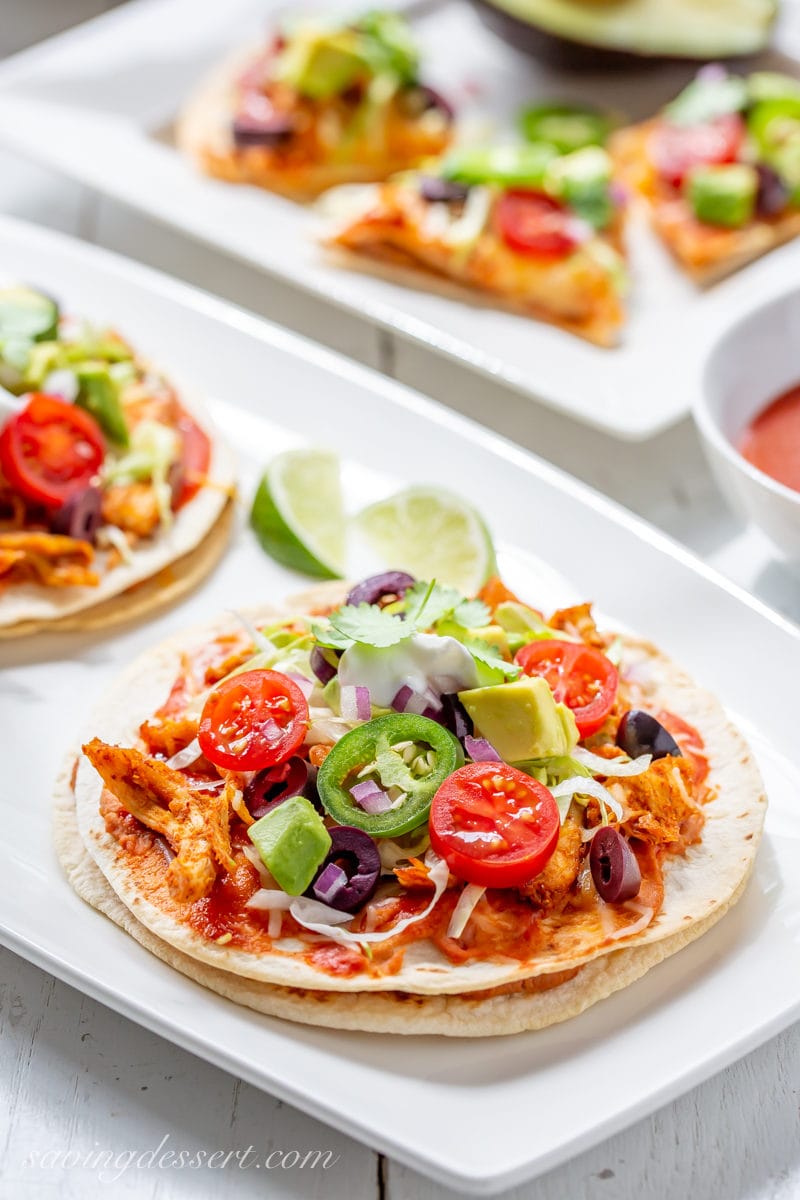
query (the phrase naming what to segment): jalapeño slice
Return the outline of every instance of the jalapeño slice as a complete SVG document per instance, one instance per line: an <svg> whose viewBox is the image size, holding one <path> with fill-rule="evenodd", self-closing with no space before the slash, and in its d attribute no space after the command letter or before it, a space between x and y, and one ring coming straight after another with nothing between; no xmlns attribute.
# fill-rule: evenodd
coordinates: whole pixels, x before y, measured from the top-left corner
<svg viewBox="0 0 800 1200"><path fill-rule="evenodd" d="M357 826L374 837L395 837L410 831L427 820L433 796L444 780L465 762L462 747L452 733L429 718L412 714L398 714L379 717L350 731L330 751L319 770L317 783L320 799L327 813L339 824ZM352 794L352 788L371 780L392 804L383 811L366 812Z"/></svg>

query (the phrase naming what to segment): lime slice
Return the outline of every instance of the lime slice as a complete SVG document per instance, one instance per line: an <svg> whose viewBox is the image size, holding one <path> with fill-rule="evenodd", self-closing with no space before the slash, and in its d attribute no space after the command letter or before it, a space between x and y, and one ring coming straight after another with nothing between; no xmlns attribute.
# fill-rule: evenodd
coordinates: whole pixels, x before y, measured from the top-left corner
<svg viewBox="0 0 800 1200"><path fill-rule="evenodd" d="M269 464L255 496L251 513L251 523L265 551L278 562L300 572L322 578L340 578L344 568L346 523L343 508L339 462L337 456L319 449L289 451L278 456Z"/></svg>
<svg viewBox="0 0 800 1200"><path fill-rule="evenodd" d="M478 513L456 495L439 488L416 486L404 490L363 510L355 519L356 526L372 549L387 565L408 571L421 578L454 586L467 595L473 595L496 570L495 553L490 534Z"/></svg>

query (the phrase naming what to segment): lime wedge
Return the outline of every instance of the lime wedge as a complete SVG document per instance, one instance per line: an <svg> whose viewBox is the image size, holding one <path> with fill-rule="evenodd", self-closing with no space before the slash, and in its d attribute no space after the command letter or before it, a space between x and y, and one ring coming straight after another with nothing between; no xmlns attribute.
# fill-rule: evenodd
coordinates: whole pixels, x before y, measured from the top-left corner
<svg viewBox="0 0 800 1200"><path fill-rule="evenodd" d="M443 489L415 485L366 508L355 519L355 525L371 548L387 565L408 571L421 578L454 586L467 595L473 595L496 570L495 553L490 534L478 513L457 496Z"/></svg>
<svg viewBox="0 0 800 1200"><path fill-rule="evenodd" d="M300 572L322 578L339 578L344 570L346 520L343 508L339 461L336 455L322 450L310 449L285 452L273 459L262 478L252 506L251 523L265 551L278 562Z"/></svg>

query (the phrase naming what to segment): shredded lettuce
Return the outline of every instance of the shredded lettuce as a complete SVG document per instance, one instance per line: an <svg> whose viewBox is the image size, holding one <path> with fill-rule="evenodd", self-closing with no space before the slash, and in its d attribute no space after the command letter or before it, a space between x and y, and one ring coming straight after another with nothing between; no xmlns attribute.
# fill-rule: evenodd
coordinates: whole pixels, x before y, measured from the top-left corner
<svg viewBox="0 0 800 1200"><path fill-rule="evenodd" d="M546 786L551 787L576 776L591 777L591 771L577 760L569 756L558 756L548 758L527 760L511 764Z"/></svg>
<svg viewBox="0 0 800 1200"><path fill-rule="evenodd" d="M126 484L149 479L156 493L160 518L164 525L170 524L172 519L172 492L167 478L170 467L177 460L180 450L180 439L176 431L168 426L152 420L143 420L130 432L130 444L127 452L115 460L108 461L104 469L104 481L108 484Z"/></svg>

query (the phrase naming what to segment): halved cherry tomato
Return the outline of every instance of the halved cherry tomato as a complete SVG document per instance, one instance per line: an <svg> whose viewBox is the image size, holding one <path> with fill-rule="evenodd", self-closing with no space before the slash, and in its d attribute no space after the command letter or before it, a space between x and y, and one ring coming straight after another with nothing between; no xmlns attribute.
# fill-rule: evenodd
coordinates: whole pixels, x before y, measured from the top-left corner
<svg viewBox="0 0 800 1200"><path fill-rule="evenodd" d="M232 676L218 685L210 694L203 708L198 731L198 741L203 754L216 766L235 771L256 771L283 762L292 755L303 742L309 723L308 705L298 686L284 674L270 670L255 670Z"/></svg>
<svg viewBox="0 0 800 1200"><path fill-rule="evenodd" d="M104 440L99 425L87 412L56 397L35 393L29 397L26 406L7 421L0 433L0 466L8 482L28 500L50 507L59 507L74 493L83 489L90 483L101 467L105 456Z"/></svg>
<svg viewBox="0 0 800 1200"><path fill-rule="evenodd" d="M540 873L555 850L560 830L560 819L557 804L547 788L519 770L501 762L476 762L458 769L440 786L433 799L430 816L431 846L445 861L453 874L471 883L496 888L520 887Z"/></svg>
<svg viewBox="0 0 800 1200"><path fill-rule="evenodd" d="M515 189L504 192L498 201L495 210L495 220L498 231L508 246L519 254L551 259L565 257L579 245L578 224L574 216L558 201L543 193L529 190Z"/></svg>
<svg viewBox="0 0 800 1200"><path fill-rule="evenodd" d="M565 703L573 712L580 735L585 738L597 731L613 707L618 685L618 672L608 658L599 651L583 644L552 639L543 639L521 647L514 659L526 675L540 675L546 679L557 701Z"/></svg>
<svg viewBox="0 0 800 1200"><path fill-rule="evenodd" d="M180 483L173 507L177 510L193 498L200 488L209 468L211 453L210 441L206 433L184 409L178 407L176 428L181 438L181 449L178 461L180 468Z"/></svg>
<svg viewBox="0 0 800 1200"><path fill-rule="evenodd" d="M696 166L732 163L738 159L745 138L745 125L740 115L734 113L721 116L712 121L702 124L684 126L672 125L665 121L658 124L651 134L648 147L650 156L660 176L675 188L680 188L690 169Z"/></svg>

